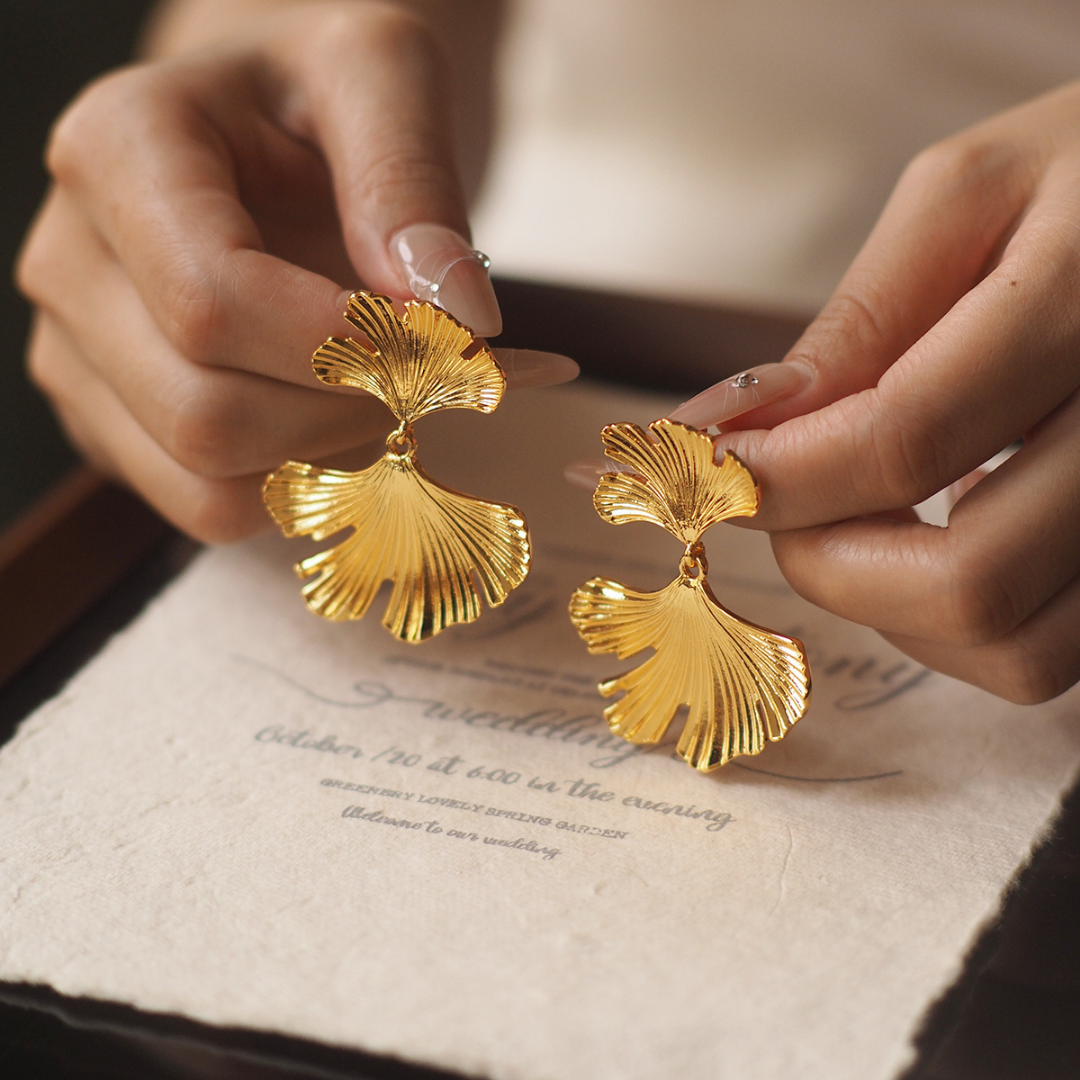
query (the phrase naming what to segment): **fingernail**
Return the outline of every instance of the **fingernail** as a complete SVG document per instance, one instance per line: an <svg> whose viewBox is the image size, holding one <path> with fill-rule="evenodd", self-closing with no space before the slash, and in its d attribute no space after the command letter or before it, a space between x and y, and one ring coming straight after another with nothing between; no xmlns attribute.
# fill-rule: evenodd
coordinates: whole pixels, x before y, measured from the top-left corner
<svg viewBox="0 0 1080 1080"><path fill-rule="evenodd" d="M575 361L563 355L533 350L509 349L494 349L494 353L507 378L507 384L515 388L538 387L568 382L576 378L580 370Z"/></svg>
<svg viewBox="0 0 1080 1080"><path fill-rule="evenodd" d="M481 253L474 250L463 237L445 226L422 223L408 226L394 235L389 246L391 256L408 287L417 298L434 303L451 314L480 337L496 336L502 329L501 313L488 275L489 260Z"/></svg>
<svg viewBox="0 0 1080 1080"><path fill-rule="evenodd" d="M669 418L695 428L704 428L723 423L752 409L771 404L794 395L810 384L814 375L810 367L799 360L758 366L718 383L680 405L670 414Z"/></svg>
<svg viewBox="0 0 1080 1080"><path fill-rule="evenodd" d="M564 470L564 478L574 485L594 489L602 476L613 473L631 471L628 467L612 460L586 460L573 462L566 466Z"/></svg>

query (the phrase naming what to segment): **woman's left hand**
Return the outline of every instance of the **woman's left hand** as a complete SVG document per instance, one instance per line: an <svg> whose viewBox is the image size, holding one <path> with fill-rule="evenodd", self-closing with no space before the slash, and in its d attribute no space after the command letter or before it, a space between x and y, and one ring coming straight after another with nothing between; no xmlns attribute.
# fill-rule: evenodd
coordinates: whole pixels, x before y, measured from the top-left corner
<svg viewBox="0 0 1080 1080"><path fill-rule="evenodd" d="M1073 84L925 150L909 165L867 242L830 301L782 363L756 368L743 389L728 379L678 409L672 417L700 427L723 421L717 449L730 448L754 470L763 490L763 507L753 525L769 530L782 573L801 595L829 611L874 628L917 661L1019 703L1035 703L1060 694L1080 676L1080 86ZM911 507L963 478L1019 438L1023 448L959 498L944 529L920 522Z"/></svg>

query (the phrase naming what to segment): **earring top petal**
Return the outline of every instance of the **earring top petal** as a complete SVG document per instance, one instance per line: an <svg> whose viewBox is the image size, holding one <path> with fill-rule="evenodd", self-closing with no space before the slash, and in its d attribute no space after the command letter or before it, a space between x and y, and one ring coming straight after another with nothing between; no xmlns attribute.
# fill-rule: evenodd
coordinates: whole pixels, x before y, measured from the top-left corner
<svg viewBox="0 0 1080 1080"><path fill-rule="evenodd" d="M497 407L505 387L505 376L490 350L449 314L426 302L408 301L401 316L388 297L359 291L351 296L345 316L363 334L363 340L332 337L316 350L312 360L316 375L327 384L365 389L388 405L400 422L388 436L386 454L368 469L349 473L291 460L269 475L263 487L263 503L286 536L309 535L318 541L349 528L353 531L335 547L299 562L295 571L306 580L302 593L311 611L333 621L363 618L384 580L395 584L382 622L397 638L414 643L427 639L452 624L474 621L481 613L481 595L491 607L500 604L527 576L532 553L526 520L515 506L487 502L446 488L428 475L417 460L413 421L430 412L458 407L489 413Z"/></svg>
<svg viewBox="0 0 1080 1080"><path fill-rule="evenodd" d="M779 741L805 713L810 699L811 674L802 643L739 618L718 602L707 581L708 565L700 538L711 525L730 518L757 514L761 491L751 471L730 451L716 464L710 436L666 419L650 424L648 431L632 424L611 424L601 432L607 455L632 471L604 474L593 496L599 516L613 525L642 520L661 526L686 544L677 578L659 592L642 593L612 579L594 578L577 589L570 601L570 618L591 651L626 658L652 647L654 654L629 672L603 681L598 687L603 696L623 695L603 711L612 731L637 744L659 743L681 706L689 712L676 751L696 770L711 771L739 755L760 753L768 741Z"/></svg>

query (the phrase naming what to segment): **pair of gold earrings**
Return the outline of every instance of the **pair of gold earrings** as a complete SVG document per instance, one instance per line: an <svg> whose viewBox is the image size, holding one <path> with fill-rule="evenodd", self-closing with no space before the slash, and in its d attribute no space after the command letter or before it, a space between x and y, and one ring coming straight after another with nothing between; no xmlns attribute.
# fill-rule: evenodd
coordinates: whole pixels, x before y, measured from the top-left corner
<svg viewBox="0 0 1080 1080"><path fill-rule="evenodd" d="M400 422L387 438L385 455L364 471L346 472L290 461L269 475L263 490L264 503L286 536L308 535L319 541L351 526L353 533L334 547L296 564L309 609L331 620L361 619L385 580L394 586L382 623L399 639L419 643L453 624L477 619L482 597L490 607L500 605L528 574L531 552L527 525L519 509L451 491L428 476L417 461L413 423L425 414L452 407L491 413L500 402L507 381L492 352L449 314L427 302L407 301L400 316L389 298L363 291L352 294L345 317L365 339L331 337L313 354L314 373L328 385L360 388L384 401ZM659 592L639 592L607 578L594 578L574 591L569 615L591 652L627 658L651 647L655 653L635 669L599 684L601 695L624 695L604 710L610 729L634 743L658 743L682 705L690 710L676 750L691 766L707 772L740 755L760 753L767 741L778 741L807 710L811 676L802 643L741 620L718 603L709 586L702 534L717 521L756 514L761 496L751 471L729 451L717 465L710 436L666 419L644 428L614 423L601 432L606 454L626 469L602 476L593 498L597 512L610 524L647 520L664 528L686 544L676 579Z"/></svg>

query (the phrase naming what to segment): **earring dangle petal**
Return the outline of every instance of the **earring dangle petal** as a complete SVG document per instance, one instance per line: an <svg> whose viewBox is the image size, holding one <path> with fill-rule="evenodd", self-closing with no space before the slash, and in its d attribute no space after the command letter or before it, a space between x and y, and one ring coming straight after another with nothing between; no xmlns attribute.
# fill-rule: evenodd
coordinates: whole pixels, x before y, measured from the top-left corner
<svg viewBox="0 0 1080 1080"><path fill-rule="evenodd" d="M601 432L606 455L630 469L602 476L594 494L594 507L611 525L643 520L661 526L685 544L677 578L659 592L643 593L610 579L594 578L577 589L570 602L570 617L592 653L613 653L622 660L652 646L655 653L635 669L599 684L602 696L624 695L604 710L611 730L635 744L660 742L681 705L688 706L689 712L676 752L696 770L711 771L737 756L758 754L768 741L778 741L804 715L809 704L811 677L804 647L798 639L780 635L739 618L718 603L707 581L708 565L701 537L710 526L727 518L756 515L761 493L751 472L731 451L715 464L713 443L707 434L663 418L649 425L649 431L628 423L610 425Z"/></svg>
<svg viewBox="0 0 1080 1080"><path fill-rule="evenodd" d="M498 606L527 576L531 554L527 524L519 509L452 491L428 476L417 460L413 424L420 417L441 409L461 408L490 413L498 406L505 388L505 376L491 351L450 315L426 301L407 301L401 317L388 297L361 291L351 295L345 317L366 339L330 337L311 359L316 375L328 385L360 388L383 400L400 422L387 438L385 456L364 471L347 472L289 461L269 475L263 489L264 504L286 536L308 535L319 541L351 526L353 532L334 547L299 562L294 569L301 578L309 578L301 591L311 611L336 622L362 618L385 579L394 585L382 623L399 639L416 643L431 637L452 624L476 620L481 612L480 592L489 606Z"/></svg>

